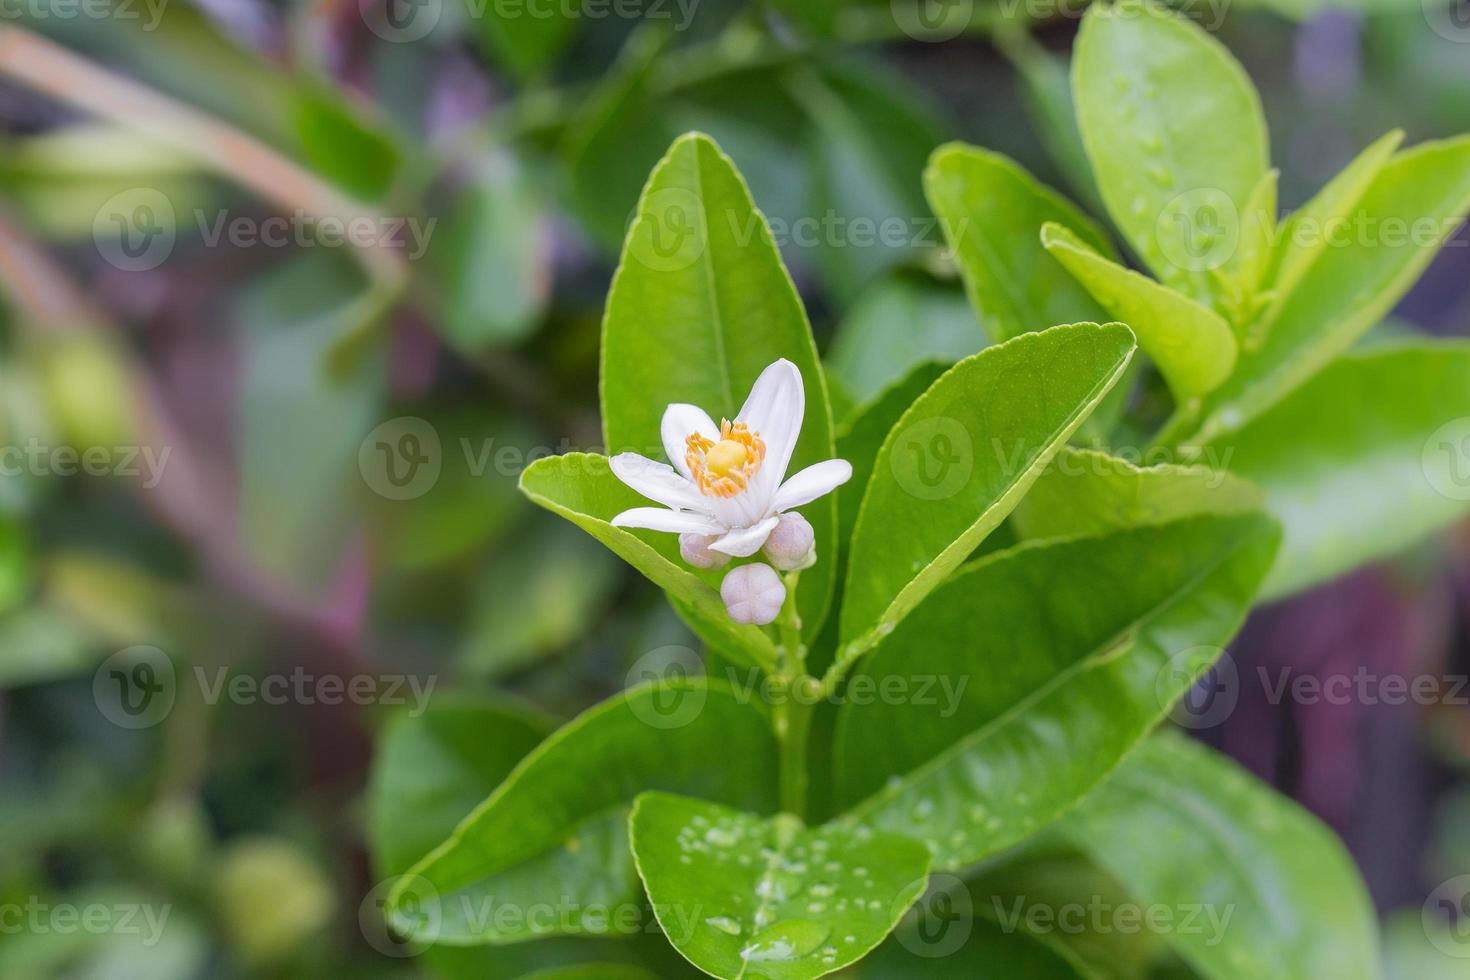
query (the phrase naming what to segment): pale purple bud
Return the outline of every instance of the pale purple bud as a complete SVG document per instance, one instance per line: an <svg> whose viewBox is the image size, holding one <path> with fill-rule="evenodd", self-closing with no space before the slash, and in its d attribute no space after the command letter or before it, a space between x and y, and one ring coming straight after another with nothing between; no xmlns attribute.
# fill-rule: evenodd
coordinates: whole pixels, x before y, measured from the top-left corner
<svg viewBox="0 0 1470 980"><path fill-rule="evenodd" d="M786 599L786 589L775 569L763 563L751 563L734 568L725 577L721 585L721 596L732 620L744 624L765 625L775 621Z"/></svg>
<svg viewBox="0 0 1470 980"><path fill-rule="evenodd" d="M714 569L722 567L731 560L731 556L710 549L709 545L718 539L718 535L707 535L694 532L684 532L679 535L680 553L684 560L692 566L703 569Z"/></svg>
<svg viewBox="0 0 1470 980"><path fill-rule="evenodd" d="M781 514L778 523L769 536L764 546L764 552L775 568L785 572L807 568L815 562L814 532L812 526L802 515L793 512Z"/></svg>

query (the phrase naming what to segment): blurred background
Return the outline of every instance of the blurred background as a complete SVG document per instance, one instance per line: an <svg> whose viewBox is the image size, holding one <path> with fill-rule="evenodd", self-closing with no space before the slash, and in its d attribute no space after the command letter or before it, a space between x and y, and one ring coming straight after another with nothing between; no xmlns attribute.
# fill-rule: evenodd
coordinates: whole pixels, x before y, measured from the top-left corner
<svg viewBox="0 0 1470 980"><path fill-rule="evenodd" d="M623 231L647 171L680 131L709 131L744 172L800 286L843 414L923 359L967 355L985 345L922 197L919 173L936 144L958 138L1005 152L1096 213L1069 105L1066 59L1079 12L1068 0L765 0L0 0L0 977L130 978L520 975L555 950L410 957L374 925L384 868L369 857L373 749L393 716L484 697L513 698L541 726L610 694L650 662L696 645L656 592L588 537L518 498L515 479L530 459L598 444L598 321ZM1230 668L1178 719L1315 812L1347 840L1388 923L1387 952L1395 978L1470 977L1470 965L1421 923L1421 906L1440 883L1470 872L1470 692L1452 682L1470 671L1470 532L1256 614L1231 652ZM1415 141L1470 131L1470 8L1432 0L1362 0L1347 9L1304 0L1202 0L1184 7L1240 57L1263 93L1286 208L1296 207L1368 143L1398 125ZM1380 332L1470 333L1470 253L1451 247ZM1446 680L1435 699L1273 699L1263 677L1425 675Z"/></svg>

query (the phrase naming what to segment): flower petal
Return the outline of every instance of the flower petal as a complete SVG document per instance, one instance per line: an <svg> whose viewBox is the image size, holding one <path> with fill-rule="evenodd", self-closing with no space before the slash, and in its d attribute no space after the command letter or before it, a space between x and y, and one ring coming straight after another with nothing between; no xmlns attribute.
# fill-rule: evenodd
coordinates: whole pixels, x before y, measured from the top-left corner
<svg viewBox="0 0 1470 980"><path fill-rule="evenodd" d="M804 413L804 387L800 371L791 361L782 358L769 365L758 378L736 418L762 437L766 447L766 459L751 488L759 496L770 495L783 480L801 430Z"/></svg>
<svg viewBox="0 0 1470 980"><path fill-rule="evenodd" d="M611 458L608 465L619 480L646 498L673 508L692 509L707 514L708 510L703 497L692 483L666 464L654 461L635 453L625 452Z"/></svg>
<svg viewBox="0 0 1470 980"><path fill-rule="evenodd" d="M665 452L672 465L687 479L693 478L685 461L687 436L697 432L714 442L719 440L719 428L705 411L693 405L685 403L673 403L667 407L661 421L661 436Z"/></svg>
<svg viewBox="0 0 1470 980"><path fill-rule="evenodd" d="M622 528L638 528L675 533L694 532L705 534L719 534L723 529L704 515L653 507L638 507L621 512L612 519L611 525Z"/></svg>
<svg viewBox="0 0 1470 980"><path fill-rule="evenodd" d="M830 492L848 481L852 475L852 466L848 461L840 459L830 459L802 469L781 485L774 496L773 509L778 512L801 506Z"/></svg>
<svg viewBox="0 0 1470 980"><path fill-rule="evenodd" d="M769 517L752 526L733 529L709 545L709 549L736 557L748 557L760 549L778 522L778 517Z"/></svg>

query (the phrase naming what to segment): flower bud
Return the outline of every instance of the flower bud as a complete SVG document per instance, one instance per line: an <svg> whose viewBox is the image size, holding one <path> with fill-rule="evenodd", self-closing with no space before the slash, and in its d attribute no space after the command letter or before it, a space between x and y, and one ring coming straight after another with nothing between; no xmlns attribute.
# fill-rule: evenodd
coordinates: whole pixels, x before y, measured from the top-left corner
<svg viewBox="0 0 1470 980"><path fill-rule="evenodd" d="M684 560L693 567L704 569L714 569L722 567L731 560L731 556L711 550L709 546L719 538L715 535L706 535L695 532L684 532L679 535L680 553Z"/></svg>
<svg viewBox="0 0 1470 980"><path fill-rule="evenodd" d="M753 563L736 567L726 575L721 585L721 596L732 620L744 624L765 625L775 621L786 599L786 589L775 569L763 563Z"/></svg>
<svg viewBox="0 0 1470 980"><path fill-rule="evenodd" d="M781 514L778 523L769 536L764 546L764 552L775 568L784 571L792 571L809 567L815 562L814 532L811 525L802 515L793 512Z"/></svg>

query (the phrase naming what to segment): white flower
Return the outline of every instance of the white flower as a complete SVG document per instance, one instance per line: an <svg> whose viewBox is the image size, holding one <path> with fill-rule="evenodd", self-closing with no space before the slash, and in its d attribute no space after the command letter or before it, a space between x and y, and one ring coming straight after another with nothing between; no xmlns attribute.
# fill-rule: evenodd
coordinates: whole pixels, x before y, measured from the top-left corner
<svg viewBox="0 0 1470 980"><path fill-rule="evenodd" d="M620 513L611 521L614 526L713 536L708 549L738 558L753 555L763 546L782 513L810 502L848 481L852 472L850 463L836 458L811 465L783 482L801 428L804 412L804 391L799 368L782 358L763 370L734 421L724 420L718 428L706 412L690 404L670 404L661 421L661 436L672 466L632 453L622 453L610 459L611 470L623 483L664 507L638 507Z"/></svg>

